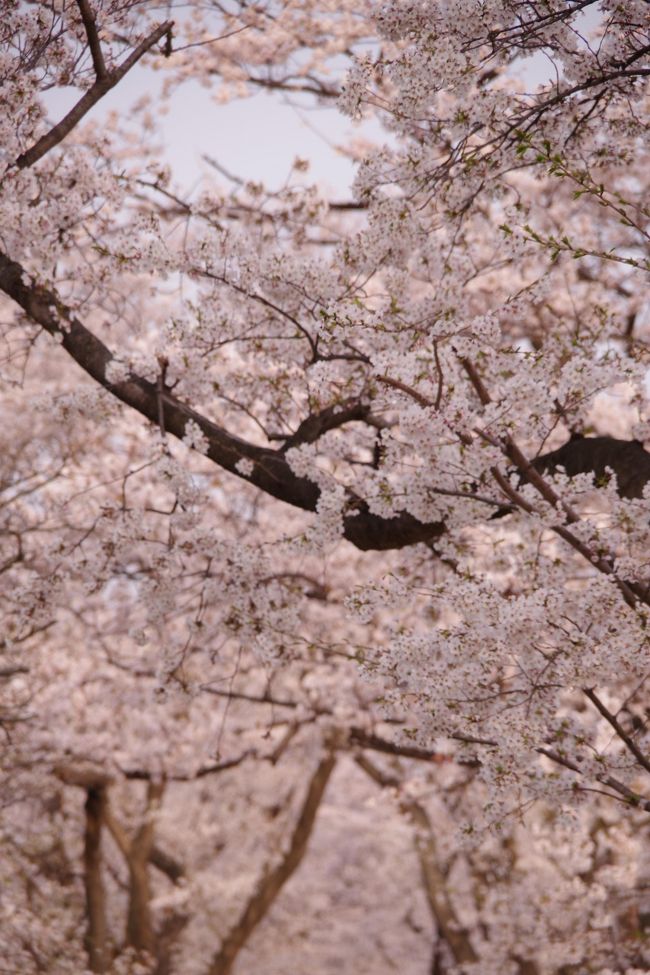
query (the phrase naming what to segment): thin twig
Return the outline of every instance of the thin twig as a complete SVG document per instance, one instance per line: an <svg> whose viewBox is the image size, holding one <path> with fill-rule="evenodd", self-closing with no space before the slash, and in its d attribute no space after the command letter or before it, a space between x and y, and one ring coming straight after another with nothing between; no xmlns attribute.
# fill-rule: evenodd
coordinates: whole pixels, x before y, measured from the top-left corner
<svg viewBox="0 0 650 975"><path fill-rule="evenodd" d="M604 774L594 776L598 782L607 786L624 797L627 805L632 805L650 813L650 800L636 792L612 776ZM536 749L537 753L545 756L554 762L583 776L583 770L575 763L551 749L541 747ZM608 796L617 799L619 796Z"/></svg>
<svg viewBox="0 0 650 975"><path fill-rule="evenodd" d="M594 705L599 712L609 723L614 729L616 733L640 764L646 771L650 772L650 761L639 748L634 741L625 731L620 724L615 715L610 712L597 696L592 688L583 688L583 692Z"/></svg>

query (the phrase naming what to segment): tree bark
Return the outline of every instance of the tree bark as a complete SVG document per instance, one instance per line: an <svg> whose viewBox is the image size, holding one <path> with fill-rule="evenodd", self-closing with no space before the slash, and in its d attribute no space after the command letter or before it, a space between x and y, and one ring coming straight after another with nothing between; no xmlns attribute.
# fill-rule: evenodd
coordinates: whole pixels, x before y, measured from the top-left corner
<svg viewBox="0 0 650 975"><path fill-rule="evenodd" d="M468 933L462 927L450 902L447 890L447 878L439 866L433 830L428 814L422 805L413 799L404 798L399 801L399 806L414 826L414 844L419 860L424 890L440 937L447 943L456 965L477 962L478 957L472 946ZM356 757L356 764L382 788L395 788L401 786L401 780L396 776L387 774L362 754Z"/></svg>
<svg viewBox="0 0 650 975"><path fill-rule="evenodd" d="M207 456L225 470L250 483L271 496L303 510L316 511L321 489L308 478L295 476L285 456L286 447L275 449L254 444L237 437L197 412L166 390L161 392L157 385L133 373L124 382L112 383L106 379L106 370L114 355L103 342L90 332L54 292L34 282L24 268L0 252L0 289L21 307L30 320L60 339L63 348L85 372L115 397L138 412L156 426L162 422L167 433L182 440L189 420L197 424L208 441ZM639 443L618 440L610 437L572 439L560 449L538 457L530 466L531 471L553 471L561 466L571 475L589 471L601 479L610 467L617 475L619 494L631 498L640 497L650 478L650 454ZM423 523L405 511L388 518L373 514L364 500L350 492L343 518L344 537L361 550L390 550L436 539L447 531L444 522ZM331 428L332 416L303 420L308 440L319 431ZM244 475L237 467L243 459L253 462L253 472ZM349 416L358 418L353 409Z"/></svg>
<svg viewBox="0 0 650 975"><path fill-rule="evenodd" d="M101 836L106 798L104 786L89 786L84 810L86 816L84 850L84 880L87 922L87 928L85 941L90 971L98 973L106 972L110 966L110 955L106 914L106 898L101 872Z"/></svg>
<svg viewBox="0 0 650 975"><path fill-rule="evenodd" d="M126 945L155 957L155 936L150 905L149 862L153 851L154 823L153 814L162 796L164 787L161 782L149 782L145 818L130 845L126 855L129 873L129 894L126 929Z"/></svg>
<svg viewBox="0 0 650 975"><path fill-rule="evenodd" d="M106 379L106 369L114 355L65 305L54 292L35 283L25 269L0 252L0 289L17 303L31 320L61 340L62 347L85 372L114 396L158 426L162 420L166 432L180 439L184 437L187 423L191 420L201 429L209 444L207 456L222 468L252 484L271 496L304 510L315 512L320 495L318 486L308 478L295 476L283 450L258 446L233 435L197 412L167 391L160 392L157 385L133 373L125 382L111 383ZM366 502L350 494L348 508L349 514L344 515L344 536L359 548L385 550L431 540L445 531L443 523L424 524L404 511L390 518L383 518L370 512ZM253 461L253 473L244 476L237 466L242 459Z"/></svg>
<svg viewBox="0 0 650 975"><path fill-rule="evenodd" d="M267 913L283 887L299 866L305 854L319 807L329 780L335 766L336 759L333 753L328 753L321 761L312 777L286 853L275 867L266 869L240 919L223 940L221 947L212 960L207 975L229 975L239 953L257 926Z"/></svg>

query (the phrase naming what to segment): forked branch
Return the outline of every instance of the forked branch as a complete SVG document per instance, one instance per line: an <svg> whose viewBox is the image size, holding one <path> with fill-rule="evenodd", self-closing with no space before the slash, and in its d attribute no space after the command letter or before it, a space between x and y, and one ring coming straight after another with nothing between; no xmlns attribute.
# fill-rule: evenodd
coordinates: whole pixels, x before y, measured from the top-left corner
<svg viewBox="0 0 650 975"><path fill-rule="evenodd" d="M166 35L170 36L173 26L173 21L166 21L158 27L134 49L121 65L111 72L106 71L96 32L93 15L85 0L81 0L80 7L88 38L97 78L94 83L64 118L17 158L15 165L20 169L28 168L38 161L63 140L79 122L105 94L119 83L122 79L155 44Z"/></svg>
<svg viewBox="0 0 650 975"><path fill-rule="evenodd" d="M107 380L106 371L114 357L110 349L86 327L54 292L36 283L24 268L0 252L0 289L17 303L29 318L50 334L60 339L63 348L85 372L115 397L141 414L158 428L162 403L165 433L183 440L189 420L195 422L209 443L207 456L222 468L249 482L271 496L304 510L316 511L321 490L311 479L295 475L282 450L258 446L235 436L197 412L167 391L161 393L157 385L132 372L126 380L114 383ZM348 511L344 516L344 536L360 549L387 550L434 539L444 531L443 523L423 523L405 511L388 518L371 513L366 502L350 493ZM252 470L245 474L240 467L240 460L252 461ZM359 418L354 410L349 419Z"/></svg>

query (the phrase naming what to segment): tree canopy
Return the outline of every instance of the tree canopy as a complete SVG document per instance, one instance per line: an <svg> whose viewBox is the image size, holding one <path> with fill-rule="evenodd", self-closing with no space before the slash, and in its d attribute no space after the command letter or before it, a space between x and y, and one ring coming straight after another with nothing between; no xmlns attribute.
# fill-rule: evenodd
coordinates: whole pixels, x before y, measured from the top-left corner
<svg viewBox="0 0 650 975"><path fill-rule="evenodd" d="M650 490L649 130L650 6L645 0L386 0L235 0L159 5L146 0L6 0L0 30L1 565L0 728L2 734L0 943L6 971L178 975L353 971L359 975L637 975L650 967L649 752ZM374 126L337 149L355 164L354 184L336 199L312 182L300 155L280 188L230 173L217 156L206 158L200 186L184 186L161 149L160 122L171 101L192 113L197 81L209 91L217 145L221 105L259 93L302 110L327 107ZM104 110L104 97L137 78L139 101L132 111ZM74 97L66 113L51 96L59 89Z"/></svg>

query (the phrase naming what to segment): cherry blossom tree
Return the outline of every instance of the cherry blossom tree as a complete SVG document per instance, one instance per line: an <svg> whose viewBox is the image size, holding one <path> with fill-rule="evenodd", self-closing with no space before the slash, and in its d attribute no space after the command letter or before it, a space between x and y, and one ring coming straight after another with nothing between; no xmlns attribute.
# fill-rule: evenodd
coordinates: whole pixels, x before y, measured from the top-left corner
<svg viewBox="0 0 650 975"><path fill-rule="evenodd" d="M650 759L648 743L650 452L648 358L650 9L644 0L429 0L358 4L313 0L154 5L147 0L9 0L1 27L0 289L2 293L1 571L3 626L0 660L2 755L0 942L6 971L217 974L285 971L484 975L635 974L648 970ZM200 190L188 191L160 159L157 113L196 79L212 91L217 128L220 103L260 91L381 123L382 140L345 149L357 170L349 196L332 200L305 180L303 159L281 190L240 178L211 158ZM137 72L149 85L132 117L102 113L103 98ZM76 92L72 109L51 119L49 93L62 87Z"/></svg>

